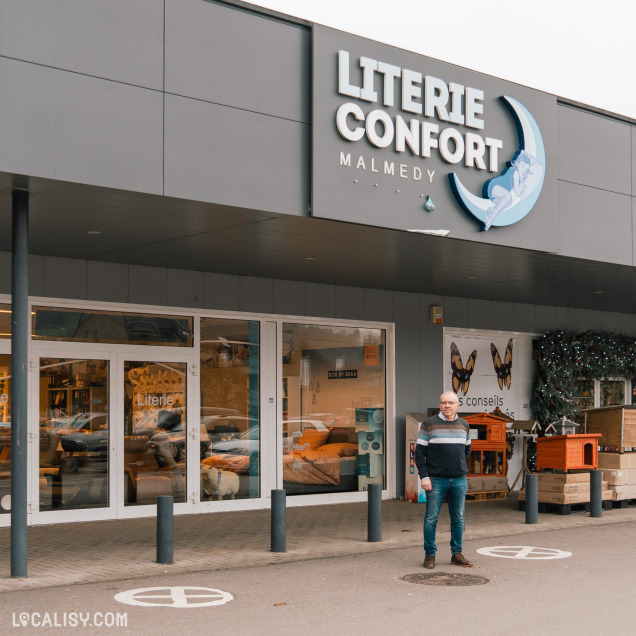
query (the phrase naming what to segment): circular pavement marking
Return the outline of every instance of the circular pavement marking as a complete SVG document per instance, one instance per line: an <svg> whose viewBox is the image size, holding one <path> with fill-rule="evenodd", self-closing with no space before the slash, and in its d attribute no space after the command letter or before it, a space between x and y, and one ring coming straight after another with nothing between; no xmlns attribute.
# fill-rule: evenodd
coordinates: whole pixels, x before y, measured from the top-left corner
<svg viewBox="0 0 636 636"><path fill-rule="evenodd" d="M557 549L527 546L495 546L491 547L478 548L477 552L482 555L503 558L538 560L566 558L572 556L571 552L561 550Z"/></svg>
<svg viewBox="0 0 636 636"><path fill-rule="evenodd" d="M234 599L232 594L217 589L202 587L193 587L175 586L173 587L159 587L139 588L118 593L113 597L116 601L126 604L150 607L154 606L161 607L188 608L195 607L205 607L222 605Z"/></svg>

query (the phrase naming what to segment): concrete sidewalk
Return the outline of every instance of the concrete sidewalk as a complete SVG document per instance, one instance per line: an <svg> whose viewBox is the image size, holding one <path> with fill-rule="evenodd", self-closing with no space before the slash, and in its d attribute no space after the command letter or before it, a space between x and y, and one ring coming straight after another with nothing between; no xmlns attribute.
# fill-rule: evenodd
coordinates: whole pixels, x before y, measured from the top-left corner
<svg viewBox="0 0 636 636"><path fill-rule="evenodd" d="M382 501L382 542L368 543L367 538L367 503L359 503L287 508L287 551L283 553L270 552L270 510L226 512L174 517L174 564L162 565L156 563L156 518L73 523L30 527L28 531L28 577L23 580L10 578L10 528L0 528L0 551L3 567L0 590L6 591L145 577L151 575L226 569L321 558L422 545L422 523L425 506L396 500ZM567 515L540 513L537 524L525 524L525 512L518 511L518 498L514 495L503 501L466 502L466 539L497 537L539 531L617 523L636 523L636 507L603 511L602 518L593 518L583 510ZM448 551L449 527L447 509L444 505L438 527L438 544L441 557Z"/></svg>

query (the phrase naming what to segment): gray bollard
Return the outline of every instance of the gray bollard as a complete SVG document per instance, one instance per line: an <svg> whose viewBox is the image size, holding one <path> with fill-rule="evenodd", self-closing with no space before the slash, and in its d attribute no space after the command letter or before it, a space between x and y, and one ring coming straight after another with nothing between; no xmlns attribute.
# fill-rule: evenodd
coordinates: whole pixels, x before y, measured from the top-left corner
<svg viewBox="0 0 636 636"><path fill-rule="evenodd" d="M169 564L173 563L173 547L174 529L173 518L174 496L157 496L157 563L162 564Z"/></svg>
<svg viewBox="0 0 636 636"><path fill-rule="evenodd" d="M271 491L271 552L286 552L286 489L277 489Z"/></svg>
<svg viewBox="0 0 636 636"><path fill-rule="evenodd" d="M525 489L526 493L525 512L526 524L534 524L538 523L538 475L534 474L528 474L525 479Z"/></svg>
<svg viewBox="0 0 636 636"><path fill-rule="evenodd" d="M590 473L590 517L602 517L602 470L592 470Z"/></svg>
<svg viewBox="0 0 636 636"><path fill-rule="evenodd" d="M380 484L372 483L368 485L368 542L379 542L382 538L382 520L381 499L382 487Z"/></svg>

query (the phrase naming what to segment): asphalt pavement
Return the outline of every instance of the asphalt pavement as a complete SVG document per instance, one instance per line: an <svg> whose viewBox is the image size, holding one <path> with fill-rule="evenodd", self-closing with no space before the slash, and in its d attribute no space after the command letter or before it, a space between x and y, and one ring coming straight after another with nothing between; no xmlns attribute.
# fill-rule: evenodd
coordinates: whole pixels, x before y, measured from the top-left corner
<svg viewBox="0 0 636 636"><path fill-rule="evenodd" d="M330 634L334 636L382 636L392 633L432 633L442 636L471 633L493 636L560 634L564 636L632 636L636 619L636 605L632 602L636 564L635 521L615 522L548 529L546 525L511 536L494 534L465 540L464 547L474 564L472 570L450 565L441 548L436 569L432 573L421 568L421 546L376 550L329 558L298 560L285 563L191 572L168 571L137 579L121 579L90 584L19 590L0 594L0 628L3 633L39 634L80 633L162 634L224 632L268 636Z"/></svg>
<svg viewBox="0 0 636 636"><path fill-rule="evenodd" d="M28 527L28 569L26 579L10 577L10 527L0 528L0 556L4 569L0 581L0 591L11 591L195 572L207 572L371 553L402 548L415 548L414 569L422 565L422 524L425 505L386 499L382 504L382 537L380 542L368 542L368 512L366 502L286 508L286 552L271 552L271 514L269 510L222 512L174 517L174 562L169 565L157 564L156 559L156 518L151 518L69 523ZM526 524L525 512L519 510L515 494L504 500L467 502L465 541L496 536L507 536L636 522L636 506L604 510L601 517L593 517L582 509L565 516L549 512L539 514L537 524ZM448 557L449 525L447 509L444 505L438 526L438 560Z"/></svg>

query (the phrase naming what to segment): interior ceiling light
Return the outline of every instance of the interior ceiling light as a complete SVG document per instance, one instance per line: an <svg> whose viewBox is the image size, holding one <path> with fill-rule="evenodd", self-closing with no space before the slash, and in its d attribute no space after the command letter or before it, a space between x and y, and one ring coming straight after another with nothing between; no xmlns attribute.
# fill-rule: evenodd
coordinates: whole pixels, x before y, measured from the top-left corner
<svg viewBox="0 0 636 636"><path fill-rule="evenodd" d="M429 235L446 237L450 234L450 230L442 229L437 230L429 229L423 230L425 229L407 229L408 232L424 234Z"/></svg>
<svg viewBox="0 0 636 636"><path fill-rule="evenodd" d="M88 235L101 235L102 233L101 231L97 230L90 230L85 233Z"/></svg>

